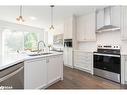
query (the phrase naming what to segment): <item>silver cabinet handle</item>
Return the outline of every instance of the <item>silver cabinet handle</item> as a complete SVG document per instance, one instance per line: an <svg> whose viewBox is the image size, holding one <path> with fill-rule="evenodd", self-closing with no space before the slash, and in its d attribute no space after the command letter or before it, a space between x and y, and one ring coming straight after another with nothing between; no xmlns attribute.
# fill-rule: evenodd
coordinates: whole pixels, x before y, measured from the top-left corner
<svg viewBox="0 0 127 95"><path fill-rule="evenodd" d="M20 68L13 72L1 78L0 77L0 82L1 82L15 75L19 72L25 68L23 67Z"/></svg>

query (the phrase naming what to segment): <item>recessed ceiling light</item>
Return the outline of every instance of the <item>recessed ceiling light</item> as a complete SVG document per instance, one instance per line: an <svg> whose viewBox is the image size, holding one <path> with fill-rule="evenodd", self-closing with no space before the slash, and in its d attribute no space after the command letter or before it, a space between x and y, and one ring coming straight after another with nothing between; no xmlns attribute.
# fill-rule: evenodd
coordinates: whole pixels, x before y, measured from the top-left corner
<svg viewBox="0 0 127 95"><path fill-rule="evenodd" d="M32 20L36 20L37 18L33 16L28 17Z"/></svg>

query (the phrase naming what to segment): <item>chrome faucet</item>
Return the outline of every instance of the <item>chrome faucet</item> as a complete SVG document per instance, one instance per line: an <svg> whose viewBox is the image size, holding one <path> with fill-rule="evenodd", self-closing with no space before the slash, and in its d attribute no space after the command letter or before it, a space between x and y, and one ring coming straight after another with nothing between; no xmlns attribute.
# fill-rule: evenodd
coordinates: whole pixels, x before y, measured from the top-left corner
<svg viewBox="0 0 127 95"><path fill-rule="evenodd" d="M45 43L44 42L44 41L40 41L39 40L38 45L37 49L38 47L38 52L42 51L39 49L39 47L41 42L43 43L44 47L46 47Z"/></svg>

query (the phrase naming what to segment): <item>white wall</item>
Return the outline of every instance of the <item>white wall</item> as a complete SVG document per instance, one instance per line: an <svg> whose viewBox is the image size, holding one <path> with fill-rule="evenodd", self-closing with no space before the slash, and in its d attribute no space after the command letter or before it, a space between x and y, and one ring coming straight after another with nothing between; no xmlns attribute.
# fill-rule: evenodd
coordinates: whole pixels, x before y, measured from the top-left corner
<svg viewBox="0 0 127 95"><path fill-rule="evenodd" d="M96 51L96 42L82 42L78 44L78 46L79 50L83 50L92 52L95 51Z"/></svg>
<svg viewBox="0 0 127 95"><path fill-rule="evenodd" d="M97 33L96 37L98 37L96 39L98 40L94 42L83 42L78 44L78 48L81 50L90 51L95 51L97 49L97 45L100 44L104 45L102 44L109 45L121 45L120 32L121 31L108 31L110 32Z"/></svg>
<svg viewBox="0 0 127 95"><path fill-rule="evenodd" d="M98 33L97 36L97 44L105 44L108 45L106 44L111 45L120 45L121 43L120 35L121 35L120 31L110 31L108 32Z"/></svg>

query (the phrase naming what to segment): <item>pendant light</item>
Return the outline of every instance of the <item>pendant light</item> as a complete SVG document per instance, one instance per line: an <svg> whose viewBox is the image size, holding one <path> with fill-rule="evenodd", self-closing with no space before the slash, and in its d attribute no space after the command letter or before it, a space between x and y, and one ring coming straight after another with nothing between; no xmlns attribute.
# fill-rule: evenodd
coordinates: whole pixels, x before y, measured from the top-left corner
<svg viewBox="0 0 127 95"><path fill-rule="evenodd" d="M50 30L53 30L54 29L53 22L53 9L54 5L50 5L51 9L51 23Z"/></svg>
<svg viewBox="0 0 127 95"><path fill-rule="evenodd" d="M24 22L24 19L22 15L22 6L20 6L19 11L19 16L15 19L20 22Z"/></svg>

